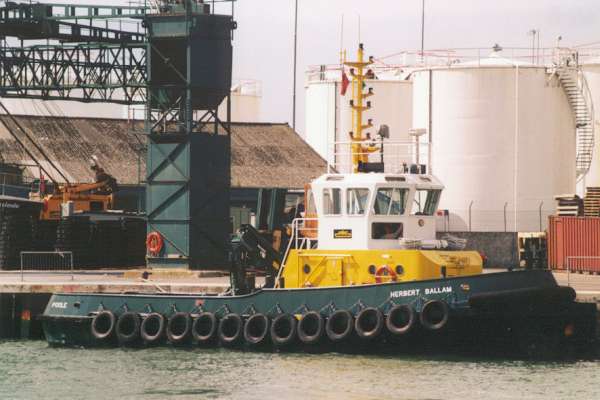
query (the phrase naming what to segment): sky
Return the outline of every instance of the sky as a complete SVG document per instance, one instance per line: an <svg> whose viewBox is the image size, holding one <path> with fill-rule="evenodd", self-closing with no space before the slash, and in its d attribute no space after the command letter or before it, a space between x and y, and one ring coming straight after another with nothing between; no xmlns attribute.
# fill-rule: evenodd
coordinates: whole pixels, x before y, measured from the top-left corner
<svg viewBox="0 0 600 400"><path fill-rule="evenodd" d="M491 48L496 42L505 47L530 47L531 39L527 31L539 29L542 47L554 46L559 35L563 36L562 45L571 45L600 41L600 0L425 0L425 49L480 47ZM311 65L338 63L341 43L341 20L344 19L344 47L352 51L358 42L359 18L361 39L369 54L380 57L406 50L420 49L422 0L299 0L298 52L298 109L297 130L303 132L304 88L304 71ZM292 103L294 0L241 0L237 2L236 17L238 24L234 46L234 77L253 78L263 82L263 120L291 122Z"/></svg>
<svg viewBox="0 0 600 400"><path fill-rule="evenodd" d="M480 47L489 48L498 43L504 47L529 47L531 42L530 29L539 29L542 47L553 47L559 34L563 37L562 45L573 45L600 41L600 0L425 0L425 49ZM369 55L380 57L406 50L420 49L421 39L421 0L298 0L298 38L297 131L304 133L304 73L309 66L323 64L334 64L338 62L341 43L341 27L342 15L344 20L343 46L353 51L358 43L360 15L360 35ZM266 122L292 122L294 0L237 0L235 14L238 28L235 34L233 79L253 79L261 81L263 87L262 120ZM126 0L72 0L59 3L100 4L128 4Z"/></svg>

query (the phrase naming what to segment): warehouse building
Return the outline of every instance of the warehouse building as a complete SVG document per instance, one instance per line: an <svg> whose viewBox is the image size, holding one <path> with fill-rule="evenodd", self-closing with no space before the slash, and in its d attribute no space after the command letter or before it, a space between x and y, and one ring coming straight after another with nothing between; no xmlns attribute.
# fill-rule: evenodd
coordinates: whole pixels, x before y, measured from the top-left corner
<svg viewBox="0 0 600 400"><path fill-rule="evenodd" d="M44 151L71 183L93 182L94 174L90 167L91 160L95 159L106 171L117 179L120 189L114 208L130 211L144 211L145 196L144 181L146 175L145 136L132 132L136 131L127 120L30 116L17 116L16 120ZM240 209L250 212L255 209L259 190L275 188L301 191L306 183L326 171L326 163L288 124L254 123L233 123L231 156L232 216L240 215ZM17 134L22 135L7 116L0 116L0 163L21 165L26 183L39 180L40 170L7 130L7 126ZM58 182L63 183L51 166L44 163L45 169L51 173ZM29 188L21 187L22 196L27 196Z"/></svg>

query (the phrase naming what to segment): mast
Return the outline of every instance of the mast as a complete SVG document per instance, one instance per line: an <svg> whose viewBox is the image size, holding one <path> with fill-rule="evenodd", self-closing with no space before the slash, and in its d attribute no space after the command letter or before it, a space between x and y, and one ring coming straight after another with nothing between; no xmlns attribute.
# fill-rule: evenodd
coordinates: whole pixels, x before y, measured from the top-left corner
<svg viewBox="0 0 600 400"><path fill-rule="evenodd" d="M370 146L366 146L362 143L368 138L362 134L365 130L373 127L371 119L364 125L363 113L367 110L371 109L371 101L364 101L374 94L371 87L365 93L365 68L374 63L372 57L365 61L364 54L364 45L361 43L358 50L358 61L344 62L344 65L350 67L350 73L352 77L352 100L349 102L352 109L352 130L350 133L351 141L352 165L354 173L360 172L360 166L364 163L368 163L368 154L377 150Z"/></svg>

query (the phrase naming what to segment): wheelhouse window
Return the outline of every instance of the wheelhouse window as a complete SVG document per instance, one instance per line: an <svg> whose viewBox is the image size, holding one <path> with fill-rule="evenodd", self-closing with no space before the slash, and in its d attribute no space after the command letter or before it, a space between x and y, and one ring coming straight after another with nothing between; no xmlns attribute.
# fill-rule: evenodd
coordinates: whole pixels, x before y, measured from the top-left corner
<svg viewBox="0 0 600 400"><path fill-rule="evenodd" d="M418 215L433 216L437 209L441 193L441 190L430 190L418 189L415 194L412 210L412 215Z"/></svg>
<svg viewBox="0 0 600 400"><path fill-rule="evenodd" d="M374 204L373 209L375 215L391 215L396 216L403 215L405 211L408 192L408 189L396 188L381 188L378 189Z"/></svg>
<svg viewBox="0 0 600 400"><path fill-rule="evenodd" d="M347 190L347 215L364 215L366 212L368 206L369 194L370 193L369 189L359 188L352 188Z"/></svg>
<svg viewBox="0 0 600 400"><path fill-rule="evenodd" d="M381 240L395 240L403 237L403 223L372 223L371 235L372 239Z"/></svg>
<svg viewBox="0 0 600 400"><path fill-rule="evenodd" d="M323 192L323 210L324 215L341 215L341 189L337 188L326 188Z"/></svg>

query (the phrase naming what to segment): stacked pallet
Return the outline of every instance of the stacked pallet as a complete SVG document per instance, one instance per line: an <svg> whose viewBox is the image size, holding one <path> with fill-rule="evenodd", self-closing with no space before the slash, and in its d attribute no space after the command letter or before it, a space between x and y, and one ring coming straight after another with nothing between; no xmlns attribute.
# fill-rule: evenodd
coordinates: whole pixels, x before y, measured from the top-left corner
<svg viewBox="0 0 600 400"><path fill-rule="evenodd" d="M33 231L33 217L27 213L22 213L18 212L12 213L7 213L0 211L0 270L14 270L19 269L21 260L21 252L31 250L30 246L32 241Z"/></svg>
<svg viewBox="0 0 600 400"><path fill-rule="evenodd" d="M87 217L76 216L63 219L58 223L55 248L58 251L69 251L73 253L74 265L75 269L84 268L92 269L103 268L116 268L137 267L145 265L146 245L145 241L146 235L146 221L139 218L127 218L115 220L108 220L92 221Z"/></svg>
<svg viewBox="0 0 600 400"><path fill-rule="evenodd" d="M583 202L581 198L577 195L573 194L568 194L564 195L555 196L555 200L557 201L557 216L583 216Z"/></svg>
<svg viewBox="0 0 600 400"><path fill-rule="evenodd" d="M589 217L600 217L600 187L588 187L586 191L586 195L584 201L584 216Z"/></svg>
<svg viewBox="0 0 600 400"><path fill-rule="evenodd" d="M15 270L21 267L21 252L71 252L73 257L73 265L75 269L118 268L139 267L145 265L146 247L146 220L139 218L122 218L114 220L106 220L94 221L84 216L73 216L57 220L38 220L39 209L31 210L25 207L17 209L0 206L0 270Z"/></svg>
<svg viewBox="0 0 600 400"><path fill-rule="evenodd" d="M127 266L135 267L145 265L146 259L146 221L139 218L136 219L132 218L126 218L123 222L123 226L125 230L126 240L126 244Z"/></svg>
<svg viewBox="0 0 600 400"><path fill-rule="evenodd" d="M55 220L37 220L34 225L33 247L32 250L43 252L50 252L54 251L55 245L57 241L57 235L59 223L61 221Z"/></svg>
<svg viewBox="0 0 600 400"><path fill-rule="evenodd" d="M35 229L35 224L41 208L41 203L31 201L2 195L0 198L0 270L19 269L21 264L21 253L24 251L29 251L33 250L32 245Z"/></svg>
<svg viewBox="0 0 600 400"><path fill-rule="evenodd" d="M69 217L63 219L58 223L56 236L55 251L64 252L72 252L73 261L74 267L78 268L90 266L93 261L89 250L91 237L91 223L89 217Z"/></svg>

